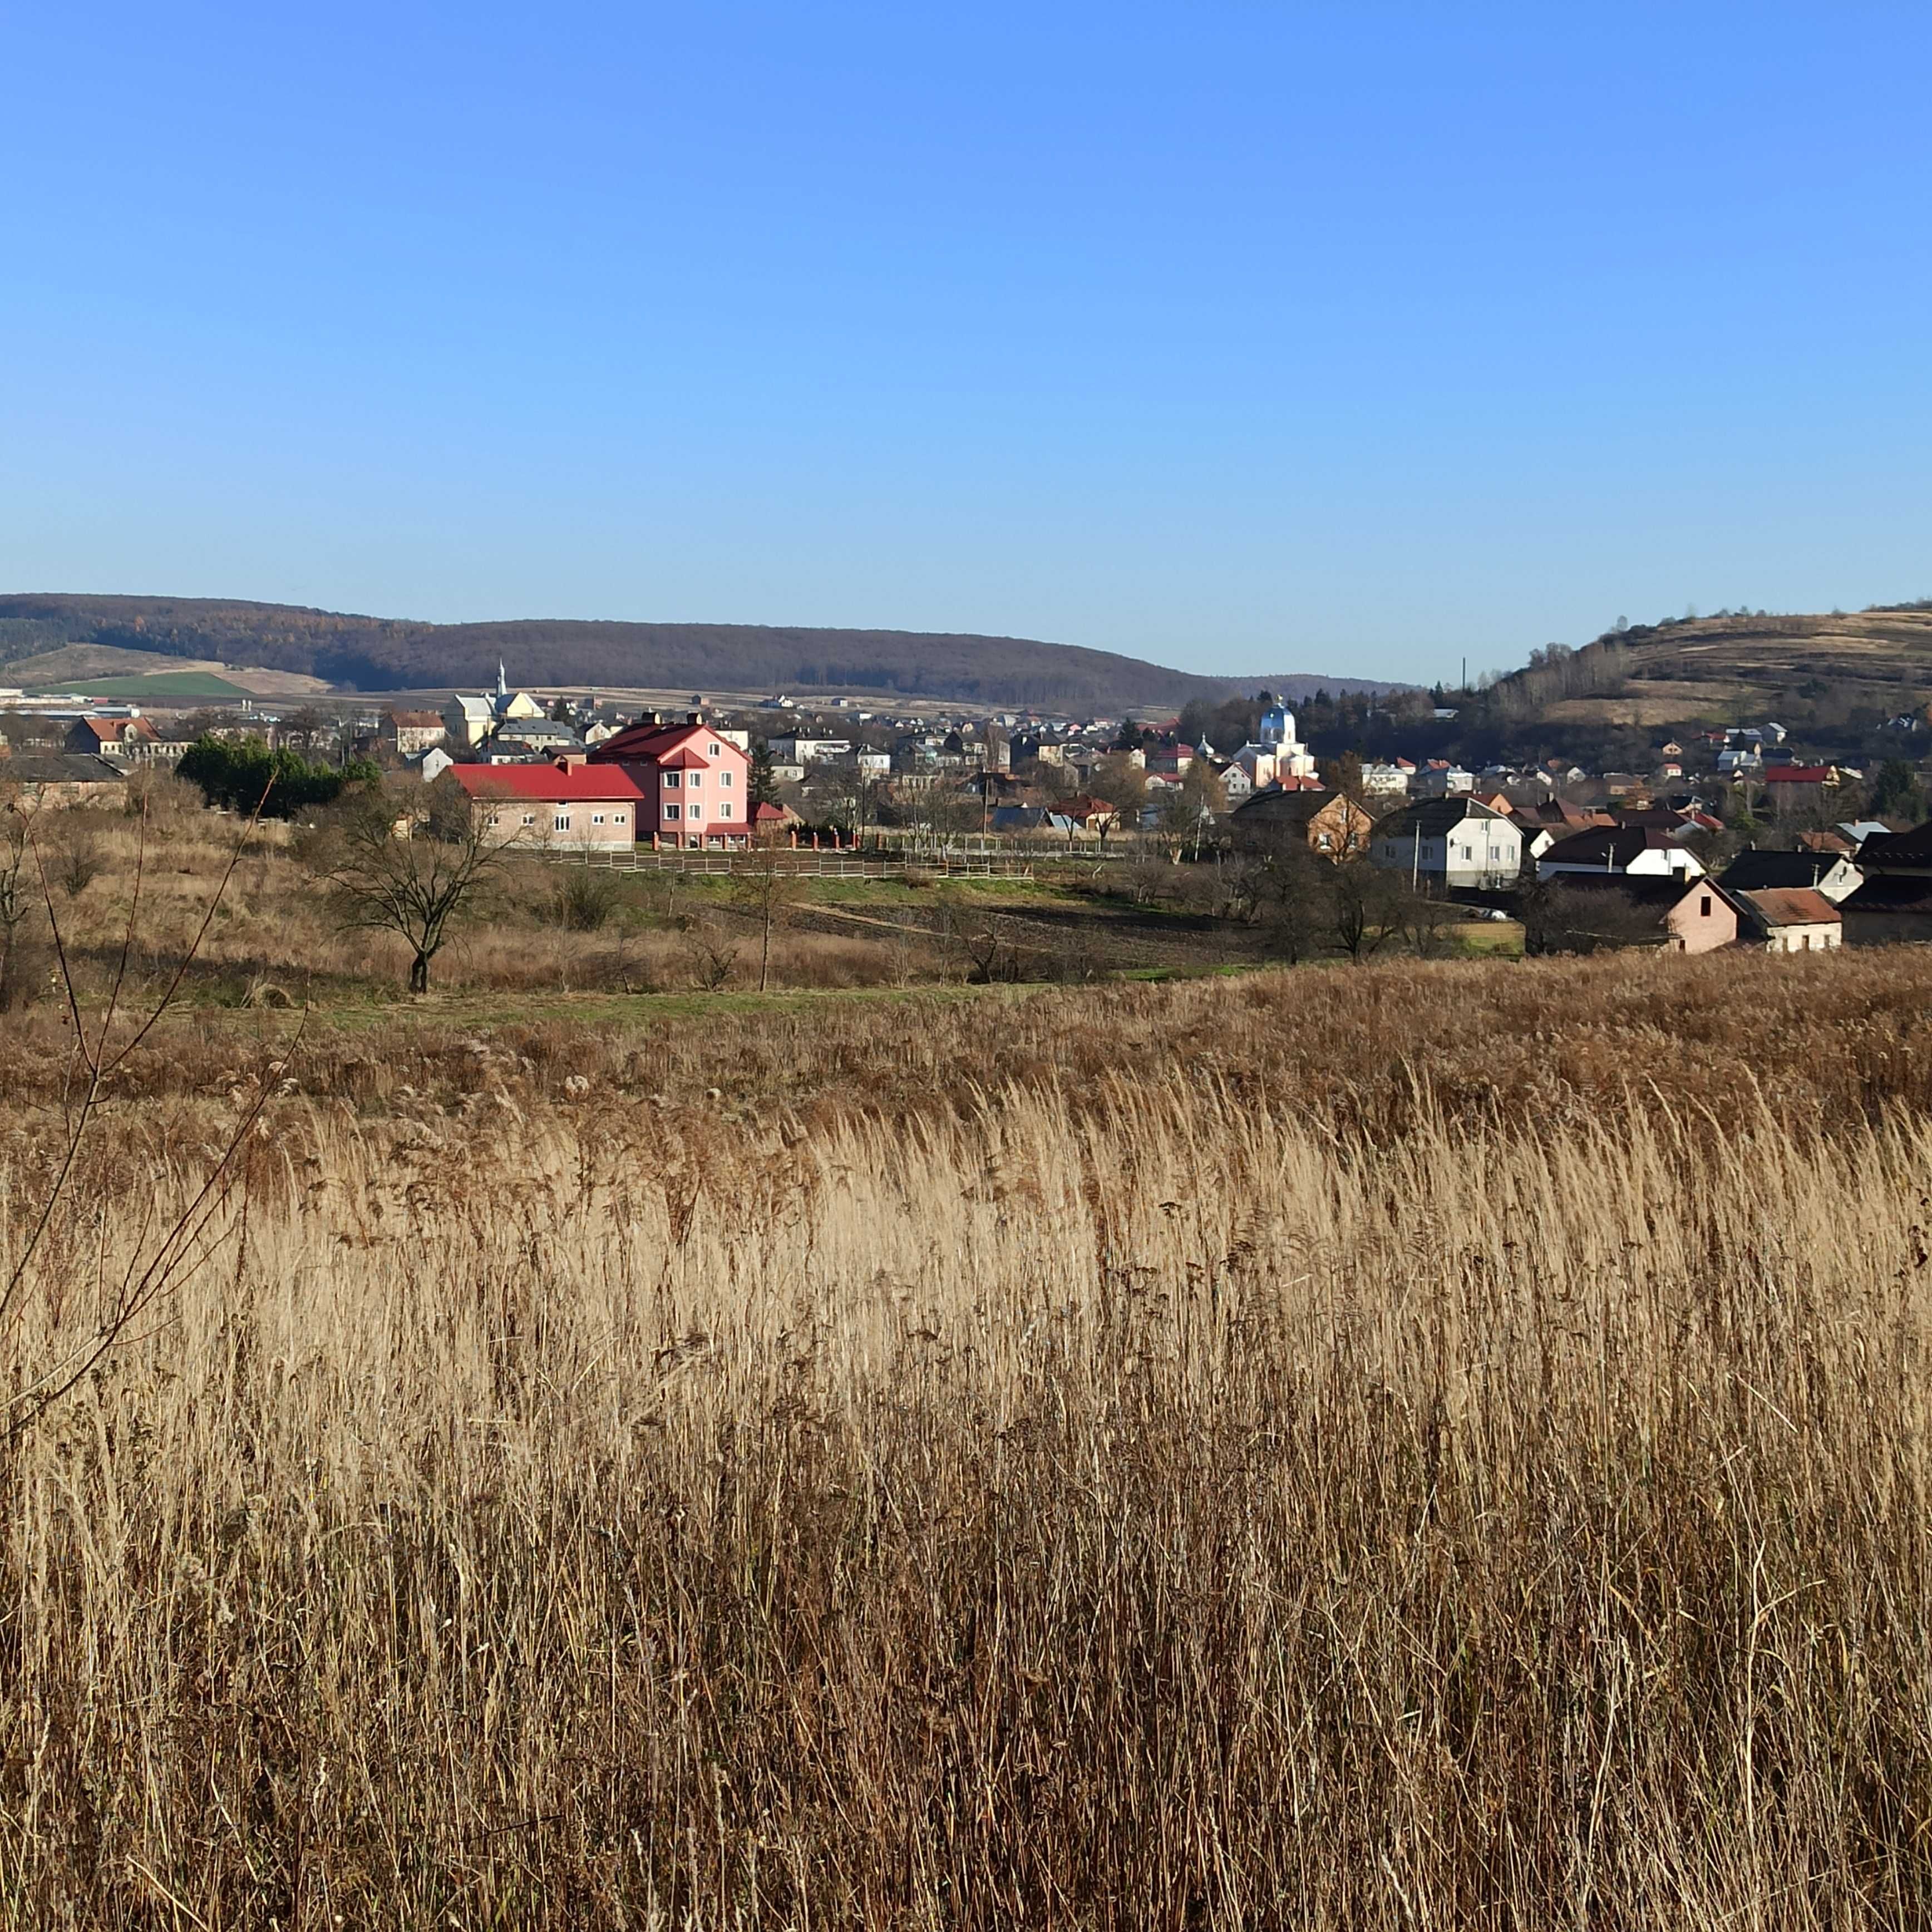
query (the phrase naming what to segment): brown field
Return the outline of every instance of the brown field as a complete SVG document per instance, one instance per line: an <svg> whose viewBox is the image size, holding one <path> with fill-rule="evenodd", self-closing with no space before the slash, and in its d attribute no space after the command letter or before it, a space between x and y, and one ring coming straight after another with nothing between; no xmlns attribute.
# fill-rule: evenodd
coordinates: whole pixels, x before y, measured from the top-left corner
<svg viewBox="0 0 1932 1932"><path fill-rule="evenodd" d="M23 1927L1917 1925L1932 1905L1932 1554L1927 1375L1932 1329L1932 955L1905 949L1852 956L1346 964L1153 984L624 995L467 983L412 1006L342 995L308 1012L194 999L165 1015L113 1078L62 1185L74 1104L71 1024L50 1000L0 1021L0 1308L8 1421L0 1469L0 1914Z"/></svg>

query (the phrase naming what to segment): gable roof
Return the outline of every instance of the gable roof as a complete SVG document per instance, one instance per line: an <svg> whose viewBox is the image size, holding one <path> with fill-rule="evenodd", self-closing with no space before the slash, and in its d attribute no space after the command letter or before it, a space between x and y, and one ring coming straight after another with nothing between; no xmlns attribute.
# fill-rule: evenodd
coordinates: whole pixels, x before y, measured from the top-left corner
<svg viewBox="0 0 1932 1932"><path fill-rule="evenodd" d="M1809 851L1784 851L1753 849L1738 853L1720 876L1726 889L1735 892L1815 888L1844 862L1841 854Z"/></svg>
<svg viewBox="0 0 1932 1932"><path fill-rule="evenodd" d="M1512 820L1464 795L1425 801L1407 806L1393 820L1376 827L1376 836L1385 838L1406 838L1418 836L1424 838L1443 836L1471 819L1492 820L1505 824L1520 832Z"/></svg>
<svg viewBox="0 0 1932 1932"><path fill-rule="evenodd" d="M1909 874L1868 878L1842 902L1839 909L1841 918L1846 913L1932 916L1932 879Z"/></svg>
<svg viewBox="0 0 1932 1932"><path fill-rule="evenodd" d="M1660 829L1646 826L1596 826L1558 840L1542 855L1539 863L1586 866L1604 870L1623 869L1646 850L1682 849L1678 841Z"/></svg>
<svg viewBox="0 0 1932 1932"><path fill-rule="evenodd" d="M1324 811L1339 805L1358 814L1364 824L1372 823L1373 814L1366 804L1348 794L1316 788L1272 785L1258 788L1232 811L1229 819L1251 824L1264 822L1286 822L1306 825Z"/></svg>
<svg viewBox="0 0 1932 1932"><path fill-rule="evenodd" d="M125 783L127 774L115 761L86 753L14 755L0 761L0 783L22 784Z"/></svg>
<svg viewBox="0 0 1932 1932"><path fill-rule="evenodd" d="M664 764L697 738L718 742L722 754L728 753L748 759L748 755L730 739L720 736L716 727L700 718L694 722L687 719L674 723L640 722L602 741L592 749L590 756L595 762L647 762ZM691 762L702 762L694 755Z"/></svg>
<svg viewBox="0 0 1932 1932"><path fill-rule="evenodd" d="M1736 895L1766 926L1840 924L1840 909L1816 890L1808 887L1744 891Z"/></svg>
<svg viewBox="0 0 1932 1932"><path fill-rule="evenodd" d="M1874 832L1867 836L1859 847L1860 865L1879 868L1932 866L1932 821L1901 832Z"/></svg>

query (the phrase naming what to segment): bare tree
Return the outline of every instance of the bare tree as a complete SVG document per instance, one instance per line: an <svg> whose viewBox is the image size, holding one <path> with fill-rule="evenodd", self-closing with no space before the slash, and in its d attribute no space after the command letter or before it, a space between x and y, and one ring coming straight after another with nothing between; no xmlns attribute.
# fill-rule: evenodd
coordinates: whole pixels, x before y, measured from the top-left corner
<svg viewBox="0 0 1932 1932"><path fill-rule="evenodd" d="M1374 866L1366 857L1344 861L1336 866L1330 903L1333 934L1339 946L1355 963L1381 950L1396 931L1403 884L1394 874Z"/></svg>
<svg viewBox="0 0 1932 1932"><path fill-rule="evenodd" d="M316 857L344 928L390 932L403 939L412 951L407 984L413 994L428 992L431 964L454 926L472 913L519 837L506 826L511 814L486 799L475 802L460 815L445 808L432 816L422 787L373 788L352 797L326 829Z"/></svg>
<svg viewBox="0 0 1932 1932"><path fill-rule="evenodd" d="M104 866L99 841L91 826L70 815L70 820L54 850L50 874L69 899L76 899L100 873Z"/></svg>
<svg viewBox="0 0 1932 1932"><path fill-rule="evenodd" d="M768 990L772 936L775 926L782 926L804 890L802 880L774 844L765 842L751 850L734 868L733 897L739 908L749 915L760 928L759 992Z"/></svg>
<svg viewBox="0 0 1932 1932"><path fill-rule="evenodd" d="M717 921L708 919L698 921L688 934L686 944L696 980L704 991L722 991L730 980L741 948L740 942L730 936Z"/></svg>
<svg viewBox="0 0 1932 1932"><path fill-rule="evenodd" d="M33 876L27 867L31 854L34 806L14 796L0 806L0 1012L10 1011L21 994L26 932L38 905Z"/></svg>

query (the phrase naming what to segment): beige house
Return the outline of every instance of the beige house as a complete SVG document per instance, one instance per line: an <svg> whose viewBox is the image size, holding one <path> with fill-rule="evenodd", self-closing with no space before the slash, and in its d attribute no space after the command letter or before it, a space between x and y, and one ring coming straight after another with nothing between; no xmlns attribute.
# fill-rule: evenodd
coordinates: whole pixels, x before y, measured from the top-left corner
<svg viewBox="0 0 1932 1932"><path fill-rule="evenodd" d="M1275 785L1257 791L1231 814L1228 822L1230 837L1238 848L1252 848L1276 844L1285 837L1299 838L1319 855L1336 860L1366 850L1375 829L1375 818L1366 805L1344 793L1292 788Z"/></svg>
<svg viewBox="0 0 1932 1932"><path fill-rule="evenodd" d="M1838 907L1814 888L1785 888L1741 892L1737 897L1746 922L1745 942L1761 944L1766 951L1778 952L1837 950L1842 944L1843 922Z"/></svg>
<svg viewBox="0 0 1932 1932"><path fill-rule="evenodd" d="M448 728L442 715L430 710L392 710L386 715L378 734L381 746L402 758L411 758L444 742Z"/></svg>
<svg viewBox="0 0 1932 1932"><path fill-rule="evenodd" d="M1704 952L1736 944L1739 932L1737 908L1731 897L1708 879L1700 879L1672 901L1662 916L1669 950L1689 953Z"/></svg>
<svg viewBox="0 0 1932 1932"><path fill-rule="evenodd" d="M64 748L70 754L101 757L135 762L146 758L160 741L152 722L144 716L112 717L86 716L76 720L67 734Z"/></svg>
<svg viewBox="0 0 1932 1932"><path fill-rule="evenodd" d="M640 820L650 805L632 773L619 766L588 764L580 755L550 763L497 765L458 764L452 766L456 780L485 816L485 827L495 838L539 850L586 852L632 850L638 835Z"/></svg>

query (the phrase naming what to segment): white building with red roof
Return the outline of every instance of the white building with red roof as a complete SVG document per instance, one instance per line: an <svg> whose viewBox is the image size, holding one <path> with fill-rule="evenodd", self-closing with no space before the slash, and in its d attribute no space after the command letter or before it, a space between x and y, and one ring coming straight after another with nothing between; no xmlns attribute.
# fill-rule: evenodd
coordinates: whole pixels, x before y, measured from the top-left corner
<svg viewBox="0 0 1932 1932"><path fill-rule="evenodd" d="M640 801L637 836L640 842L686 849L728 850L747 846L752 827L749 752L707 722L700 712L691 712L680 722L647 718L598 746L590 754L591 769L616 766L634 779Z"/></svg>

